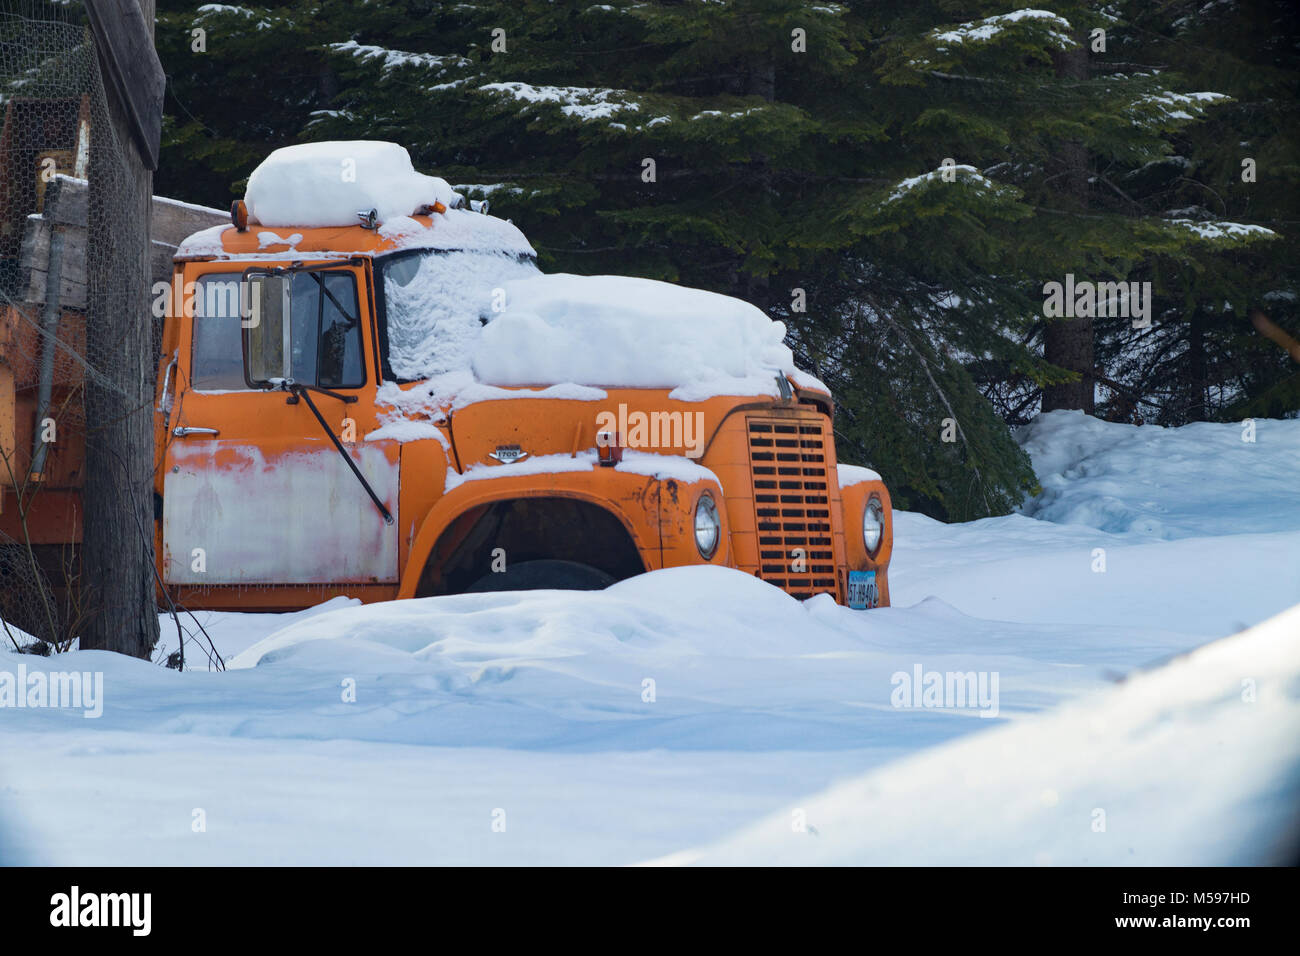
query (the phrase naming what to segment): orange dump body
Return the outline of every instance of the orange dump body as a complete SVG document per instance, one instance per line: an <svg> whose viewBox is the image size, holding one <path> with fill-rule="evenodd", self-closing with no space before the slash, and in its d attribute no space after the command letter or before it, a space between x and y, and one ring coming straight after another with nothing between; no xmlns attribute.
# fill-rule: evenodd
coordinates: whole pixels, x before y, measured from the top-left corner
<svg viewBox="0 0 1300 956"><path fill-rule="evenodd" d="M801 598L824 592L847 604L850 572L875 572L869 604L887 605L892 531L888 491L879 480L839 487L829 394L791 385L788 397L722 396L691 402L672 400L667 389L603 387L603 399L545 392L546 386L493 391L483 400L445 403L387 429L394 408L376 395L385 374L376 299L376 260L396 247L376 230L356 227L265 231L255 226L244 232L229 227L199 252L179 250L162 338L156 404L155 541L159 575L172 600L189 608L299 609L341 594L372 601L481 589L481 580L517 561L556 560L593 567L612 580L659 568L708 563L755 574ZM238 380L242 355L234 345L227 371L196 368L196 354L213 352L191 302L211 283L290 266L325 269L358 321L344 384L303 397L280 390L254 389ZM50 457L46 490L27 512L28 531L19 527L8 488L0 528L15 538L34 531L43 544L77 542L81 449L68 443ZM0 393L14 396L9 442L19 451L32 445L32 368L7 368L18 384ZM713 498L721 527L716 548L706 557L696 543L696 511L703 495ZM885 528L875 554L868 553L863 534L863 512L870 498L880 499ZM631 424L607 456L623 460L606 466L598 461L610 420ZM60 368L54 399L76 393L77 370ZM77 335L78 315L65 315L61 334ZM31 334L23 322L7 323L10 336ZM366 482L346 464L328 429Z"/></svg>

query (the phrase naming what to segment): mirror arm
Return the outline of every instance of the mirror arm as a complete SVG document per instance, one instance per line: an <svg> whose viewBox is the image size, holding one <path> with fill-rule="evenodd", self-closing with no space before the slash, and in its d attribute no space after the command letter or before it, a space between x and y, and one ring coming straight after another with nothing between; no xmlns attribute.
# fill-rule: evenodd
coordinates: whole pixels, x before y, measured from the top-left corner
<svg viewBox="0 0 1300 956"><path fill-rule="evenodd" d="M298 383L288 383L285 387L291 394L290 402L300 399L306 403L327 436L332 442L345 462L361 484L388 525L392 525L394 521L392 514L383 503L319 411L309 393L314 390L347 401L355 401L357 396L343 396L315 386L309 386Z"/></svg>

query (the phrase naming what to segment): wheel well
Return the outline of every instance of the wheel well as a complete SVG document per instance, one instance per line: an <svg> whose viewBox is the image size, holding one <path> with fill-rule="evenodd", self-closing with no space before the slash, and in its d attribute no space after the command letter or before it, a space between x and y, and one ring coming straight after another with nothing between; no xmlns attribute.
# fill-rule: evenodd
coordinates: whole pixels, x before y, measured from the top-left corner
<svg viewBox="0 0 1300 956"><path fill-rule="evenodd" d="M589 565L621 580L646 571L633 539L621 521L607 509L580 499L564 497L530 497L503 500L478 506L461 514L443 531L425 563L415 594L419 597L459 593L493 570L493 561L503 556L508 563L547 559L571 561Z"/></svg>

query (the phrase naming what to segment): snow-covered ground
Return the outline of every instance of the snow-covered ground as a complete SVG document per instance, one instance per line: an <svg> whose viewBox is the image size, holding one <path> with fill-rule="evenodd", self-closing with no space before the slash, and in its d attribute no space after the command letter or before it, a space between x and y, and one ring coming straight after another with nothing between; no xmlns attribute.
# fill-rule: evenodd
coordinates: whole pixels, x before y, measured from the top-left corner
<svg viewBox="0 0 1300 956"><path fill-rule="evenodd" d="M0 673L26 667L103 672L103 716L87 720L79 709L0 708L0 855L4 860L67 864L827 862L840 863L1233 863L1278 860L1300 796L1300 611L1228 640L1220 640L1300 603L1300 421L1257 421L1251 442L1236 424L1136 429L1053 412L1024 432L1045 492L1020 514L954 526L898 513L890 609L854 613L821 597L802 604L742 573L706 568L659 571L597 593L482 594L362 607L342 599L297 615L199 614L231 669L180 673L102 652L76 652L50 661L0 651ZM174 627L164 618L165 642L175 649Z"/></svg>

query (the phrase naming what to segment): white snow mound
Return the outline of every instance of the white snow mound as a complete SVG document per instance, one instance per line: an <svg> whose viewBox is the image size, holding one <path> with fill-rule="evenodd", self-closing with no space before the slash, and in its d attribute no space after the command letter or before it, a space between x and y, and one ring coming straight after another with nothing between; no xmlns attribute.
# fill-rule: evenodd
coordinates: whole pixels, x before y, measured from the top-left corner
<svg viewBox="0 0 1300 956"><path fill-rule="evenodd" d="M484 327L472 363L478 381L497 385L523 385L552 382L633 387L707 387L711 384L761 384L763 391L771 390L776 372L793 373L793 354L783 343L786 328L749 303L724 295L643 278L554 274L508 281L505 285L505 310Z"/></svg>
<svg viewBox="0 0 1300 956"><path fill-rule="evenodd" d="M1300 654L1295 641L1300 615L1300 606L1237 636L1214 643L1099 694L1071 702L1053 712L925 751L797 801L806 830L792 832L792 808L784 809L712 846L664 857L657 862L708 865L980 865L994 861L1008 865L1233 865L1289 862L1300 782Z"/></svg>
<svg viewBox="0 0 1300 956"><path fill-rule="evenodd" d="M275 150L250 174L245 199L251 219L264 226L323 227L357 225L359 211L375 209L381 222L412 215L422 206L440 202L450 208L457 196L446 180L416 172L406 149L395 143L371 141L335 141L294 145Z"/></svg>
<svg viewBox="0 0 1300 956"><path fill-rule="evenodd" d="M1021 507L1024 514L1045 521L1086 526L1115 534L1133 533L1147 538L1170 540L1198 537L1300 530L1300 486L1295 465L1300 461L1300 420L1252 419L1237 423L1193 423L1177 428L1150 425L1136 426L1102 421L1079 412L1062 410L1041 414L1018 432L1017 439L1030 456L1044 492Z"/></svg>

